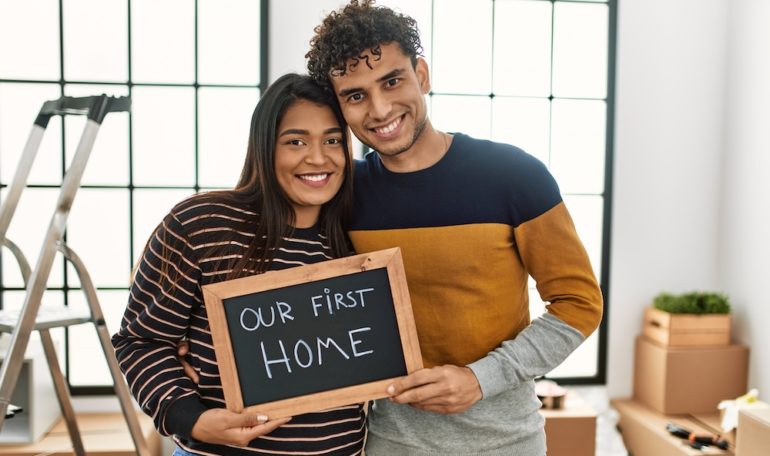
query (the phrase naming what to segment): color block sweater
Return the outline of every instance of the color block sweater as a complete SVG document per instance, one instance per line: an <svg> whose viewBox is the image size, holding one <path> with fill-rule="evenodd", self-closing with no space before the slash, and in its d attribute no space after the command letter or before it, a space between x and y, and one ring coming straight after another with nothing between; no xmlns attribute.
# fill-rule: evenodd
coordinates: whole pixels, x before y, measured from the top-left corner
<svg viewBox="0 0 770 456"><path fill-rule="evenodd" d="M248 448L207 444L191 439L192 426L206 409L225 407L223 392L201 289L202 285L224 280L237 260L243 255L254 236L257 214L247 207L202 199L198 194L177 205L164 219L151 238L137 270L120 330L112 338L118 361L133 394L145 413L151 416L161 434L172 435L179 446L192 453L206 455L354 455L361 454L365 431L365 417L360 403L327 411L296 416L292 421L269 434L251 442ZM294 230L291 236L284 239L268 269L278 270L331 259L331 251L324 236L315 228ZM177 343L184 337L189 338L191 363L201 378L198 386L185 376L176 354ZM173 286L161 285L164 274L170 275Z"/></svg>
<svg viewBox="0 0 770 456"><path fill-rule="evenodd" d="M356 164L354 220L349 233L358 254L399 245L402 252L425 367L451 364L471 367L480 383L484 398L464 413L449 415L430 413L384 400L376 402L370 413L367 456L399 454L420 455L518 454L545 455L543 420L537 412L540 404L534 393L534 378L555 369L599 324L602 313L602 296L586 253L555 182L543 164L515 147L456 134L444 158L429 168L409 173L388 172L375 152ZM531 321L529 312L528 277L533 276L542 300L548 303L546 314Z"/></svg>

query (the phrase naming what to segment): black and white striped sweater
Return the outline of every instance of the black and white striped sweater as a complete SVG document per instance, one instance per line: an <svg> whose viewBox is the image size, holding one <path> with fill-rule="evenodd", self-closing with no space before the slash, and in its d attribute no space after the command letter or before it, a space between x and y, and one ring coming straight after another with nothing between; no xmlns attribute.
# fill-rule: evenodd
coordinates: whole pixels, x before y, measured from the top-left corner
<svg viewBox="0 0 770 456"><path fill-rule="evenodd" d="M151 415L160 434L172 436L181 447L196 454L215 455L360 455L365 433L365 418L361 404L298 416L270 434L255 440L246 448L207 444L193 440L190 436L194 423L206 409L226 406L201 290L202 285L225 280L233 265L242 257L254 235L257 215L254 211L237 204L220 202L197 195L178 204L163 220L151 238L136 271L121 329L112 338L118 360L132 393L146 414ZM278 270L332 259L326 238L316 228L295 229L291 236L284 239L268 269ZM189 339L192 364L201 379L197 385L185 376L176 353L178 342L185 337Z"/></svg>

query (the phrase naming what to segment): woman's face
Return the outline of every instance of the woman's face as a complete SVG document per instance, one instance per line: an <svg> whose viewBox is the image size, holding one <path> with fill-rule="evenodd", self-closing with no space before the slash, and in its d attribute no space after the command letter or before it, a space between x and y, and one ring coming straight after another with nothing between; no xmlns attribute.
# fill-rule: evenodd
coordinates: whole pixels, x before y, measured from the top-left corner
<svg viewBox="0 0 770 456"><path fill-rule="evenodd" d="M328 106L316 104L306 100L299 100L287 109L278 127L275 154L275 171L278 183L289 199L294 209L296 218L296 227L303 228L312 226L316 223L322 205L330 201L337 193L343 182L345 170L345 149L343 145L343 132L332 111Z"/></svg>

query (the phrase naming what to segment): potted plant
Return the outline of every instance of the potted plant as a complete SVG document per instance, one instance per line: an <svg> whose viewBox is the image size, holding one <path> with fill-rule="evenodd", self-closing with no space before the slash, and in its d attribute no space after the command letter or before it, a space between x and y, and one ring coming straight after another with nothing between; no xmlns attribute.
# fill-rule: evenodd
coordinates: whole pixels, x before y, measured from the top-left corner
<svg viewBox="0 0 770 456"><path fill-rule="evenodd" d="M662 345L669 346L695 346L726 345L730 344L730 308L729 299L725 294L717 292L699 292L695 291L678 295L662 292L654 298L652 307L645 308L643 334L647 337Z"/></svg>

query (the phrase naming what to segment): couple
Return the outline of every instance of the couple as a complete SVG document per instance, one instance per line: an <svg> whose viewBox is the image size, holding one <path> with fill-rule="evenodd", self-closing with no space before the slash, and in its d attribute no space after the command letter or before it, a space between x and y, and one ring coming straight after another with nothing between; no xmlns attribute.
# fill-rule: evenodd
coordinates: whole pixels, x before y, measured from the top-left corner
<svg viewBox="0 0 770 456"><path fill-rule="evenodd" d="M247 156L240 180L235 190L198 194L178 204L163 220L147 245L136 275L120 331L113 338L116 354L135 397L163 435L175 435L178 455L260 454L355 455L363 451L367 417L361 404L277 420L226 410L200 287L208 283L397 246L402 250L425 368L400 379L386 389L390 399L376 400L368 415L367 455L546 455L545 440L533 379L557 367L598 325L602 312L602 297L586 254L552 177L541 163L515 147L435 130L426 116L425 94L430 90L428 66L420 56L420 40L415 20L365 0L354 0L319 24L307 55L310 76L288 75L279 78L263 95L253 114ZM529 321L527 281L531 274L544 301L550 302L547 314ZM374 150L360 162L351 162L346 128ZM178 342L186 336L197 383L185 375L177 351Z"/></svg>

